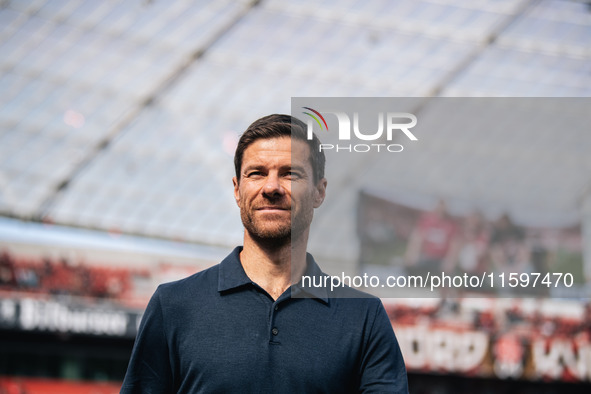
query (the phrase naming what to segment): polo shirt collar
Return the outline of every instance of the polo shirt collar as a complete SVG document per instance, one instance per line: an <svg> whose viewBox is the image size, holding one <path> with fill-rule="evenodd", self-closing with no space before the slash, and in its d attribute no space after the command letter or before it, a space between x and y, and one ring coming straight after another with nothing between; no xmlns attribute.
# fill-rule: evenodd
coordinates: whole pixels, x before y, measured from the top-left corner
<svg viewBox="0 0 591 394"><path fill-rule="evenodd" d="M328 304L328 291L325 286L313 287L302 287L302 283L301 279L298 283L292 286L292 297L303 298L309 297L311 296L320 300ZM303 275L312 278L317 278L316 281L312 279L312 283L322 283L322 279L327 275L322 272L311 254L307 253L307 266Z"/></svg>
<svg viewBox="0 0 591 394"><path fill-rule="evenodd" d="M219 268L218 291L222 292L228 290L252 283L251 279L246 274L240 262L240 252L242 251L242 247L238 246L221 262Z"/></svg>
<svg viewBox="0 0 591 394"><path fill-rule="evenodd" d="M252 280L247 276L240 262L240 253L242 250L242 246L238 246L221 262L219 268L218 291L221 292L240 287L248 284L252 284ZM310 287L302 288L301 281L292 286L292 296L302 298L311 296L328 303L328 292L326 287ZM307 276L321 278L327 275L321 271L311 254L307 253L307 266L304 275Z"/></svg>

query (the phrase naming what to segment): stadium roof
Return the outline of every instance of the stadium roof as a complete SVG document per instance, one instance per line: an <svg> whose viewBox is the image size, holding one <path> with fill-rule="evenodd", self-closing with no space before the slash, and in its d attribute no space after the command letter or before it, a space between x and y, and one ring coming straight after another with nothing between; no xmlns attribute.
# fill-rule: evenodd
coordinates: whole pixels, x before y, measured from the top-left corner
<svg viewBox="0 0 591 394"><path fill-rule="evenodd" d="M0 2L0 214L26 220L49 221L64 225L228 247L241 242L242 231L231 190L232 154L238 134L253 120L268 113L289 112L291 96L504 97L591 97L591 14L589 5L579 1L461 1L457 0L401 1L360 0L283 2L279 1L139 1L104 2L35 0ZM568 171L555 171L556 186L573 185L563 203L568 212L576 210L588 181L589 159L579 162L569 156L564 164ZM590 134L580 133L559 151L548 151L545 167L562 161L572 147L591 147ZM535 199L540 190L524 188L521 200ZM515 145L509 156L528 147ZM554 142L554 137L542 134L538 139ZM349 209L355 200L350 197L342 209ZM487 194L486 185L482 184L478 195ZM504 196L492 202L504 204ZM440 193L437 188L422 193Z"/></svg>

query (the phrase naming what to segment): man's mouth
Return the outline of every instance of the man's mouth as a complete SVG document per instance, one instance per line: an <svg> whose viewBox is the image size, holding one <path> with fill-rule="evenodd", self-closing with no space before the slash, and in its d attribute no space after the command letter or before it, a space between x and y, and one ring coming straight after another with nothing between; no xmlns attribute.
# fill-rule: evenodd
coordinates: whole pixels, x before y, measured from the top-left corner
<svg viewBox="0 0 591 394"><path fill-rule="evenodd" d="M261 207L257 208L257 210L262 211L286 211L291 209L289 208L277 206L264 206L266 207Z"/></svg>

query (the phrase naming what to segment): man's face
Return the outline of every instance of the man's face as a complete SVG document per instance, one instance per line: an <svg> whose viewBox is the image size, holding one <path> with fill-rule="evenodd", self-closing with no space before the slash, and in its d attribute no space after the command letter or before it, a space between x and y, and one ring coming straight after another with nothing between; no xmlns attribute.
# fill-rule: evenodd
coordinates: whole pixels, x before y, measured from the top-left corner
<svg viewBox="0 0 591 394"><path fill-rule="evenodd" d="M321 205L325 195L326 180L324 178L315 184L313 178L313 172L309 157L310 153L308 145L304 141L294 140L287 136L277 138L257 140L246 148L243 155L240 181L233 177L235 199L240 209L242 221L246 230L251 237L261 240L289 241L292 235L298 237L309 229L313 215L313 209Z"/></svg>

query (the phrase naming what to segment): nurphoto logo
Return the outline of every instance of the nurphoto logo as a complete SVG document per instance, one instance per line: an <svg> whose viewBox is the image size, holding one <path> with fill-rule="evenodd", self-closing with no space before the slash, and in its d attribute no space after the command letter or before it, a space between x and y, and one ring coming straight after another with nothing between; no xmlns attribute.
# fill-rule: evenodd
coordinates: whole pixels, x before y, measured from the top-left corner
<svg viewBox="0 0 591 394"><path fill-rule="evenodd" d="M410 141L418 141L418 138L409 130L417 125L417 118L414 114L399 112L381 112L377 113L377 130L361 130L360 123L360 116L358 112L352 113L352 123L349 114L339 111L323 111L324 114L335 115L338 126L338 138L339 142L356 140L367 141L376 141L382 139L385 131L385 141L390 142L401 133L405 135ZM403 151L403 145L396 143L383 143L337 144L332 144L324 143L319 146L320 151L332 150L336 152L344 151L353 152L387 151L395 153ZM310 141L313 137L314 125L316 123L322 132L324 130L329 131L328 124L324 116L318 111L310 107L301 107L307 111L302 112L310 117L307 120L307 137Z"/></svg>
<svg viewBox="0 0 591 394"><path fill-rule="evenodd" d="M322 115L317 111L309 107L303 107L303 108L313 112L315 114L320 118L325 126L327 131L328 131L328 126L326 121ZM322 125L316 116L307 112L302 112L305 114L309 116L315 120L318 124L322 131L323 127ZM311 139L310 128L308 125L308 139Z"/></svg>

